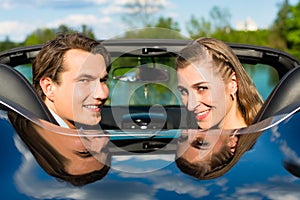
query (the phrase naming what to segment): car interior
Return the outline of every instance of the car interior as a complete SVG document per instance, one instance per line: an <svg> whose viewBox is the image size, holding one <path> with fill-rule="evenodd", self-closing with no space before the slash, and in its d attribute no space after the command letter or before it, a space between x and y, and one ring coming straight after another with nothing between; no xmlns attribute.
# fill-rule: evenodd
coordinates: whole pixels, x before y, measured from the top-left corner
<svg viewBox="0 0 300 200"><path fill-rule="evenodd" d="M131 152L149 152L164 148L168 144L172 145L173 140L179 129L190 128L197 128L196 124L187 109L180 103L180 99L176 89L176 73L174 65L174 60L178 51L191 41L140 41L120 41L102 41L112 55L112 67L108 84L111 92L110 98L102 110L102 118L100 125L103 130L112 130L112 133L130 133L155 132L159 131L168 133L174 129L174 133L164 138L159 137L116 139L111 140L115 145ZM229 44L232 48L251 76L258 69L263 69L267 71L265 76L270 78L270 73L278 79L271 80L272 84L264 96L266 100L259 114L255 120L255 124L275 114L281 114L299 106L300 89L299 85L300 75L299 64L297 60L282 52L264 47L234 44ZM27 118L29 113L41 119L57 124L47 108L35 91L30 82L30 72L24 75L24 70L30 70L31 64L42 45L37 45L30 47L13 49L0 54L0 78L1 82L0 99L2 110L13 110ZM255 80L254 76L254 82L260 83L264 78ZM117 153L121 153L116 150L111 150Z"/></svg>

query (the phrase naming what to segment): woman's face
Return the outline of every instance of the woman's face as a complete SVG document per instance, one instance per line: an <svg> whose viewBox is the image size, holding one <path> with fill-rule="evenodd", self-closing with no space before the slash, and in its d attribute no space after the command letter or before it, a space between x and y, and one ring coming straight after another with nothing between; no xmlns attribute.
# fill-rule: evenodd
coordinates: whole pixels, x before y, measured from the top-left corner
<svg viewBox="0 0 300 200"><path fill-rule="evenodd" d="M232 136L230 132L226 133L221 131L223 130L217 129L209 130L205 131L197 129L189 129L181 131L181 136L178 141L177 156L183 158L191 163L196 163L200 161L210 161L213 155L221 151L226 146L231 149L231 152L234 153L237 142L237 136Z"/></svg>
<svg viewBox="0 0 300 200"><path fill-rule="evenodd" d="M197 162L201 160L209 160L213 152L215 152L219 151L221 147L223 142L223 138L221 135L221 131L219 131L212 133L207 133L207 131L203 131L195 129L191 129L187 130L183 130L180 138L178 141L178 146L177 153L178 157L181 157L187 160L192 163Z"/></svg>
<svg viewBox="0 0 300 200"><path fill-rule="evenodd" d="M230 111L233 104L232 98L229 96L232 91L232 83L225 84L220 74L215 71L216 66L214 66L212 62L208 60L204 60L199 62L190 64L183 68L178 68L177 72L178 78L178 89L181 94L182 102L188 109L189 111L193 112L197 121L198 126L202 129L208 129L215 126L222 128L223 124L221 123L226 116Z"/></svg>

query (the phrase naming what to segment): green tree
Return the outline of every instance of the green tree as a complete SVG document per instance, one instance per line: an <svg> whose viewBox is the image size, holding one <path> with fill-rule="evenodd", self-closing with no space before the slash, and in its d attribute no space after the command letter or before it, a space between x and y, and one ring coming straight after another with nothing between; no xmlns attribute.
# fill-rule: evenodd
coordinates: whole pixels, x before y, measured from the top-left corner
<svg viewBox="0 0 300 200"><path fill-rule="evenodd" d="M286 21L287 27L287 47L289 48L290 52L299 58L300 58L300 1L297 5L293 6L291 6L289 14L288 13L289 16Z"/></svg>
<svg viewBox="0 0 300 200"><path fill-rule="evenodd" d="M204 17L202 17L198 20L193 14L188 22L187 21L186 28L188 33L190 37L194 39L196 38L203 37L207 37L211 36L212 32L212 26L211 22L207 21Z"/></svg>
<svg viewBox="0 0 300 200"><path fill-rule="evenodd" d="M180 34L180 29L178 25L178 22L174 21L172 18L168 17L168 18L161 17L156 21L158 22L154 23L152 27L146 27L139 29L135 29L131 31L126 32L123 36L120 37L129 39L139 38L147 38L166 39L182 39L185 37Z"/></svg>
<svg viewBox="0 0 300 200"><path fill-rule="evenodd" d="M150 27L145 27L147 28L138 29L134 29L136 30L126 32L123 36L119 37L121 38L132 39L144 38L163 39L184 39L184 36L181 35L180 32L172 30L168 28Z"/></svg>
<svg viewBox="0 0 300 200"><path fill-rule="evenodd" d="M211 37L214 32L229 33L231 29L230 24L230 20L231 16L228 10L224 9L222 9L218 6L214 6L209 12L210 20L205 19L204 17L200 17L200 19L197 19L193 14L190 19L186 25L187 32L188 32L191 38L206 37Z"/></svg>
<svg viewBox="0 0 300 200"><path fill-rule="evenodd" d="M11 41L8 36L7 36L3 42L0 42L0 51L4 51L10 49L21 45L20 43L16 43Z"/></svg>
<svg viewBox="0 0 300 200"><path fill-rule="evenodd" d="M57 28L52 28L54 29L46 28L41 28L36 30L28 36L27 37L25 40L25 45L30 45L41 44L46 42L54 38L57 33L74 32L75 32L75 30L65 25L61 25ZM91 38L95 39L94 33L93 33L92 29L85 25L83 25L81 26L81 30L80 32Z"/></svg>
<svg viewBox="0 0 300 200"><path fill-rule="evenodd" d="M168 18L161 17L157 20L159 21L153 26L160 28L165 28L176 31L180 32L180 28L179 27L178 22L174 21L172 18L168 17Z"/></svg>
<svg viewBox="0 0 300 200"><path fill-rule="evenodd" d="M229 11L227 9L218 7L219 6L215 6L210 10L209 14L212 20L213 27L213 31L218 31L227 32L231 29L230 25L231 15Z"/></svg>
<svg viewBox="0 0 300 200"><path fill-rule="evenodd" d="M94 34L92 28L88 27L87 25L83 24L81 27L81 32L85 35L91 38L96 39Z"/></svg>
<svg viewBox="0 0 300 200"><path fill-rule="evenodd" d="M125 13L122 18L123 21L132 28L136 28L141 27L139 28L148 27L152 27L155 23L156 20L154 15L164 9L164 7L161 0L134 0L132 1L128 1L123 5L123 9Z"/></svg>
<svg viewBox="0 0 300 200"><path fill-rule="evenodd" d="M300 59L300 1L294 6L290 5L288 0L284 0L282 4L279 5L280 7L276 18L271 28L273 43L272 42L273 47L281 49L286 51L293 55L299 59Z"/></svg>
<svg viewBox="0 0 300 200"><path fill-rule="evenodd" d="M287 21L289 17L290 13L291 7L289 4L288 0L283 0L285 1L277 6L279 6L279 10L276 18L270 29L272 41L272 46L279 49L286 50L287 50L287 37L288 33L287 26Z"/></svg>
<svg viewBox="0 0 300 200"><path fill-rule="evenodd" d="M24 43L26 46L31 45L41 44L47 42L49 40L53 39L55 37L55 33L51 29L47 28L42 28L44 29L38 29L32 33L26 38Z"/></svg>

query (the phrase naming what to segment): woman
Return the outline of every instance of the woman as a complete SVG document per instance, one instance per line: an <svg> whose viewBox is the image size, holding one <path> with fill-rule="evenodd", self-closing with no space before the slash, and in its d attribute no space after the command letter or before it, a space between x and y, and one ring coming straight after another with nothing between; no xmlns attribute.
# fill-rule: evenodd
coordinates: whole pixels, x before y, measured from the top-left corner
<svg viewBox="0 0 300 200"><path fill-rule="evenodd" d="M240 135L239 137L238 132L232 130L246 127L252 123L260 108L263 103L263 101L252 80L248 75L239 60L230 47L223 42L219 40L211 38L200 38L182 50L176 60L177 73L178 77L178 89L181 94L182 102L190 112L194 114L199 130L194 134L189 134L188 146L185 144L183 150L181 138L178 144L178 148L176 156L176 164L182 171L199 179L207 179L217 177L229 170L237 161L244 152L250 149L255 142L259 134ZM211 128L218 129L218 134L213 141L209 141L212 145L204 151L203 145L208 143L206 138L202 138L200 143L197 135L204 131L209 134ZM225 132L230 133L224 136ZM192 152L195 156L190 156Z"/></svg>
<svg viewBox="0 0 300 200"><path fill-rule="evenodd" d="M253 82L246 72L239 60L232 50L222 41L211 38L200 38L182 50L176 60L176 64L178 77L178 88L181 94L183 104L187 106L188 110L194 113L199 127L203 129L207 129L213 127L228 129L236 129L250 125L260 108L263 102Z"/></svg>

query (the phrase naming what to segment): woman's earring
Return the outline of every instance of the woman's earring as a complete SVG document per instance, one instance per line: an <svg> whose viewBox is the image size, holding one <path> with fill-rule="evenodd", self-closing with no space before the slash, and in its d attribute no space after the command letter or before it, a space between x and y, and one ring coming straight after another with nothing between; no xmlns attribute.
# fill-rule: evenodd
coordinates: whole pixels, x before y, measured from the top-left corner
<svg viewBox="0 0 300 200"><path fill-rule="evenodd" d="M233 102L234 100L234 93L230 94L230 95L232 99Z"/></svg>

